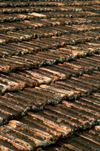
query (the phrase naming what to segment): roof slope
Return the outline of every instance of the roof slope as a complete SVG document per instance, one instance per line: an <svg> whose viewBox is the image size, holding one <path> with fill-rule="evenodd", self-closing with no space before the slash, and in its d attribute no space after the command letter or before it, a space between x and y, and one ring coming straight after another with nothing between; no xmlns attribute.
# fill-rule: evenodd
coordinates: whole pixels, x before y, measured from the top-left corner
<svg viewBox="0 0 100 151"><path fill-rule="evenodd" d="M100 73L100 0L93 1L91 0L64 0L58 1L38 0L40 1L24 0L17 1L9 0L1 0L0 3L0 150L3 151L5 150L10 151L29 150L27 151L36 150L38 151L43 150L51 151L50 150L60 151L69 150L77 151L90 150L100 151Z"/></svg>

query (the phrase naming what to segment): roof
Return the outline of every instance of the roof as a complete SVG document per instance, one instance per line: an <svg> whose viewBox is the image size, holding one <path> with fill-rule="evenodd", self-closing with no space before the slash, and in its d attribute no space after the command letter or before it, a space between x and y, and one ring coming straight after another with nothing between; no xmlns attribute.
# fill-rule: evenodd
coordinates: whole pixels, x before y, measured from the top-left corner
<svg viewBox="0 0 100 151"><path fill-rule="evenodd" d="M67 151L73 150L77 151L90 150L95 150L95 149L99 151L100 147L100 141L99 143L100 135L99 137L100 133L100 126L96 125L98 126L95 126L89 130L86 130L82 132L80 132L75 135L74 134L72 138L60 141L55 145L50 146L45 149L44 151L52 151L50 150L57 151L64 151L69 150Z"/></svg>
<svg viewBox="0 0 100 151"><path fill-rule="evenodd" d="M14 151L25 150L29 151L33 150L42 151L48 151L52 150L57 151L71 150L75 151L90 150L100 151L100 0L93 1L91 0L65 0L61 1L55 0L50 1L46 0L33 1L29 0L12 1L8 0L1 0L0 3L0 150Z"/></svg>

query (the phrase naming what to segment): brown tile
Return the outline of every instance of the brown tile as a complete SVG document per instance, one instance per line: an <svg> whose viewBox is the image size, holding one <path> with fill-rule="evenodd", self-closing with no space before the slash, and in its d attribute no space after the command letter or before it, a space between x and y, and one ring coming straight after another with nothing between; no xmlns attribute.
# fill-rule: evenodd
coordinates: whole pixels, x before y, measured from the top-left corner
<svg viewBox="0 0 100 151"><path fill-rule="evenodd" d="M93 126L95 127L91 128L91 130L86 130L82 132L77 133L77 135L74 135L72 138L60 141L58 141L56 145L48 146L47 148L43 148L43 151L52 151L50 150L59 151L64 151L68 150L68 151L73 149L73 150L77 151L88 150L92 150L99 151L100 145L99 137L100 131L100 125L96 125L98 126ZM38 149L36 150L38 151Z"/></svg>
<svg viewBox="0 0 100 151"><path fill-rule="evenodd" d="M99 26L100 20L100 1L86 1L88 2L80 1L67 2L49 1L27 1L23 2L21 1L17 2L5 1L0 2L0 58L0 92L5 95L0 96L0 150L34 150L38 147L44 147L55 143L60 139L68 138L66 141L60 142L60 148L57 150L95 150L99 151L100 146L99 135L99 125L92 128L95 125L100 124L100 79L100 54L100 32ZM73 133L76 137L72 137ZM55 146L52 150L56 150Z"/></svg>
<svg viewBox="0 0 100 151"><path fill-rule="evenodd" d="M11 120L7 125L1 126L0 135L0 141L4 142L3 143L3 146L7 147L11 149L9 145L7 144L12 144L12 150L14 147L18 149L20 144L21 146L24 150L27 149L27 146L32 149L35 149L36 147L45 146L55 143L58 139L63 138L67 138L73 134L74 132L74 134L79 130L81 130L89 128L95 124L99 122L99 108L97 108L96 104L87 105L87 102L89 103L90 99L89 101L85 102L84 101L84 97L83 100L67 101L62 101L62 104L57 105L53 107L54 106L45 106L44 110L36 113L32 112L28 112L26 116L22 117L19 121L15 120ZM92 129L89 132L87 131L80 132L75 138L75 140L80 141L84 139L86 145L87 141L88 141L92 143L94 142L93 140L94 138L96 145L98 140L99 135L95 140L95 137L91 139L95 134ZM72 143L74 138L73 136L72 140L68 139L67 143ZM99 125L95 127L95 132L100 130L99 129ZM91 147L89 143L88 147ZM89 135L93 135L91 136L89 138ZM66 147L70 147L72 146L68 146ZM97 136L98 132L96 135Z"/></svg>

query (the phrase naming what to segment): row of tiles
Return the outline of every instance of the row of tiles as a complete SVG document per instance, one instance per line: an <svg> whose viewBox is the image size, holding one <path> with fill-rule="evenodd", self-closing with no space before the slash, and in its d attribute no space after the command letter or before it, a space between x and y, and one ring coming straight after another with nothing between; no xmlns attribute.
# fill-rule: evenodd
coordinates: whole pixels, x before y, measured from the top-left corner
<svg viewBox="0 0 100 151"><path fill-rule="evenodd" d="M1 52L0 50L1 56L0 54L1 58L2 56L4 57L8 55L8 56L15 55L20 55L20 54L22 55L28 53L36 53L38 51L44 51L50 49L55 49L62 46L69 45L74 45L78 43L83 43L88 41L92 41L95 40L93 41L99 40L100 36L100 32L99 32L100 30L98 25L97 29L92 29L92 31L85 31L85 33L81 32L81 31L80 27L79 30L80 32L75 34L74 32L74 34L64 35L55 36L42 38L41 39L37 38L38 39L31 39L29 42L28 40L26 41L10 43L3 45L3 42L4 44L7 38L6 38L6 34L4 38L6 39L0 39L2 40L0 41L2 45L0 46L1 50L0 48ZM70 31L72 29L73 28L69 26ZM28 38L27 34L26 36L27 37L23 36L22 37L23 40L23 37ZM68 32L70 33L71 32L69 31L64 30L68 33ZM21 36L22 35L19 35L19 40ZM52 35L52 32L49 33ZM96 24L93 25L96 26ZM72 27L75 28L75 26ZM84 31L83 28L82 31ZM60 32L61 31L57 32L60 33ZM16 36L15 38L17 39ZM10 39L12 39L11 37ZM55 34L55 31L54 32ZM16 32L15 33L16 35ZM4 34L3 35L4 37ZM18 37L18 34L17 35Z"/></svg>
<svg viewBox="0 0 100 151"><path fill-rule="evenodd" d="M20 20L18 21L26 20L30 20L37 19L37 20L42 18L46 19L51 18L70 18L74 17L72 18L78 17L76 18L83 17L81 18L86 17L99 17L100 15L99 10L98 12L86 11L82 11L80 12L75 12L77 13L73 12L66 12L68 13L64 12L62 12L58 13L60 12L57 12L53 13L55 12L50 12L36 13L37 12L26 14L28 13L19 14L15 13L11 14L0 14L0 20L1 24L3 22L11 22L16 21Z"/></svg>
<svg viewBox="0 0 100 151"><path fill-rule="evenodd" d="M68 37L66 36L61 39L55 38L54 37L52 42L51 40L48 44L48 41L43 42L43 40L41 40L41 47L38 44L40 44L40 39L37 44L35 43L33 44L33 42L25 42L14 44L9 44L5 46L1 46L1 57L2 57L3 54L5 57L5 54L9 56L9 54L13 54L14 56L8 57L6 58L0 58L0 72L3 73L8 73L12 71L15 71L29 69L36 68L40 67L44 65L51 65L59 63L67 62L68 61L76 59L74 58L82 57L96 53L98 53L100 52L99 48L100 44L100 41L89 42L84 44L79 44L75 46L67 45L64 47L59 48L54 50L52 47L58 47L59 45L63 45L68 42L74 42L83 41L83 36L81 40L81 38L79 34L78 37L75 37L76 35L71 34L73 35L70 36L74 36L74 37L71 37L73 39L69 41L65 38L70 38ZM88 36L90 37L84 37L84 40L90 39L92 39L90 40L100 38L96 35L96 36L94 39L94 34L97 34L94 31L93 33L91 33L93 37ZM44 52L38 52L36 51L41 51L42 48L42 51ZM17 55L22 54L22 56L17 56ZM39 50L34 50L37 48ZM47 52L44 50L47 49ZM52 48L48 50L50 47ZM31 53L32 54L29 54L27 53ZM16 54L16 56L15 56L14 54ZM98 34L99 36L99 33L97 33ZM83 35L85 36L85 34ZM43 44L44 42L44 46ZM35 44L35 48L34 46ZM34 53L35 51L35 55ZM56 43L53 43L54 42ZM32 47L33 46L33 49ZM99 58L99 55L98 56Z"/></svg>
<svg viewBox="0 0 100 151"><path fill-rule="evenodd" d="M13 9L12 7L10 8L6 8L8 7L4 8L1 8L0 10L0 14L5 14L20 13L25 13L38 12L38 13L42 12L40 13L45 12L59 12L57 11L62 12L76 12L80 11L78 12L83 11L92 11L97 12L95 11L100 11L100 6L96 5L97 6L86 6L88 7L84 6L79 6L81 7L73 6L59 6L61 7L56 6L52 6L46 7L46 6L44 7L40 6L36 7L38 6L32 6L24 7L20 8L22 7L17 7Z"/></svg>
<svg viewBox="0 0 100 151"><path fill-rule="evenodd" d="M39 1L41 0L37 1L32 2L34 1L30 1L28 0L27 2L25 1L15 1L17 2L13 1L12 2L10 1L4 1L0 2L0 7L17 7L32 6L91 6L100 5L100 4L99 0L95 1L97 2L91 1L86 1L88 2L80 1L73 1L73 3L69 1L65 2L67 1L60 2L56 2L52 1L54 2L50 1Z"/></svg>
<svg viewBox="0 0 100 151"><path fill-rule="evenodd" d="M99 102L99 94L95 94L97 99L96 100L97 104L93 103L94 102L94 98L92 98L92 102L88 101L87 100L85 104L84 101L75 100L74 102L62 101L63 106L63 108L61 104L61 110L59 108L60 105L55 106L58 108L52 108L52 106L45 106L45 110L44 110L39 113L34 114L32 111L32 113L28 112L28 116L24 117L19 121L10 121L9 124L1 127L1 147L2 151L5 147L4 146L13 150L30 150L34 149L39 146L45 146L51 143L51 144L55 142L59 138L65 137L74 133L75 130L89 128L93 125L99 122L99 106L97 102ZM78 80L75 78L70 79L75 81L73 82L69 81L66 81L60 83L56 81L56 85L52 84L52 86L42 85L39 87L33 90L34 89L26 89L23 91L16 93L7 93L5 96L1 97L1 123L3 124L10 120L10 119L14 119L20 117L20 115L24 115L28 110L37 110L36 107L38 106L42 109L46 101L47 101L47 104L52 103L57 103L61 101L61 100L65 98L74 99L81 94L81 96L85 95L89 95L91 92L96 91L99 89L99 82L96 81L98 80L99 81L99 74L100 73L96 72L96 80L94 77L85 78L89 76L87 74L84 79L84 74L82 78ZM99 61L96 61L98 57L94 56L96 57L94 59L96 63L97 62ZM18 106L14 108L16 101ZM90 79L92 78L92 82L91 85L89 79ZM65 107L65 111L62 116L62 110L63 110L63 112ZM78 116L77 120L74 115L78 115ZM25 107L27 106L24 105L28 104L29 103L30 106ZM74 83L74 89L72 90L73 85L72 83ZM69 115L68 112L68 108L71 108L69 112ZM38 89L40 92L40 96L38 91L38 95L37 93ZM34 96L34 101L32 104L32 100ZM60 89L63 84L63 88L62 90ZM93 60L92 65L95 64ZM69 87L68 82L71 83ZM24 110L23 111L22 106L24 106ZM26 124L30 121L29 125ZM48 96L48 101L44 100L47 99ZM40 103L44 101L44 104ZM89 104L87 108L87 102ZM43 96L42 94L47 94ZM36 105L37 101L38 99L38 105L37 103ZM66 85L67 83L67 87L66 89ZM27 99L29 102L27 103ZM60 110L61 112L57 112ZM11 86L14 87L14 85ZM40 125L42 125L43 122L43 126ZM86 81L87 78L87 83ZM17 101L19 100L20 102ZM52 101L54 100L55 102ZM24 102L25 104L22 103ZM67 109L67 114L66 112ZM46 127L49 126L48 128ZM45 131L46 128L46 133ZM84 103L84 107L83 106Z"/></svg>
<svg viewBox="0 0 100 151"><path fill-rule="evenodd" d="M5 33L9 31L13 31L11 32L20 30L33 29L43 28L50 27L58 27L68 25L74 25L89 24L100 23L100 18L98 17L87 17L83 19L83 18L58 18L59 19L54 18L48 19L32 20L28 21L29 20L19 21L13 22L13 25L12 22L5 22L0 24L0 33Z"/></svg>
<svg viewBox="0 0 100 151"><path fill-rule="evenodd" d="M41 29L27 29L23 31L24 30L20 30L15 32L10 31L6 33L2 34L0 34L0 40L2 41L1 44L11 43L16 42L26 41L41 38L48 38L56 36L58 37L64 35L77 34L89 31L95 31L100 30L100 25L99 23L93 24L89 23L91 24L83 25L85 24L79 25L68 25L57 27L48 27L50 28L46 27Z"/></svg>
<svg viewBox="0 0 100 151"><path fill-rule="evenodd" d="M9 151L14 150L27 150L29 151L34 150L38 147L45 146L52 144L53 144L58 140L62 138L66 138L70 136L76 132L80 130L83 130L91 127L96 124L100 124L100 93L95 93L94 95L77 100L73 101L67 101L63 100L61 104L54 106L45 106L45 109L41 111L37 112L29 112L28 111L27 116L23 116L20 120L10 120L9 123L0 127L0 147L2 151L5 147L5 149L9 149ZM95 141L99 138L98 134L95 139ZM100 144L96 145L100 147Z"/></svg>
<svg viewBox="0 0 100 151"><path fill-rule="evenodd" d="M73 77L75 77L79 79L78 77L81 76L87 78L87 80L91 79L91 81L96 81L96 77L99 81L99 77L100 73L99 74L100 69L100 65L99 61L100 59L100 55L98 55L94 54L94 55L89 57L83 58L78 59L74 61L75 60L71 61L62 63L62 64L60 63L56 65L43 67L37 69L27 70L26 70L22 72L19 71L14 73L10 73L6 75L7 74L0 74L0 93L3 94L8 91L16 91L21 90L26 87L34 87L38 86L42 84L49 84L59 80L69 79ZM88 74L92 73L92 75L88 75Z"/></svg>
<svg viewBox="0 0 100 151"><path fill-rule="evenodd" d="M39 87L31 88L26 88L22 91L5 93L5 95L0 97L0 124L4 124L5 123L10 119L16 118L26 114L29 110L37 111L42 109L45 108L46 105L51 104L58 104L64 99L71 100L69 101L74 100L84 96L85 97L89 95L94 92L99 92L100 86L100 72L95 71L95 72L90 75L84 74L84 75L77 78L73 77L69 79L67 79L63 81L56 81L55 83L51 83L51 85L45 85L41 84ZM12 90L18 86L13 85L12 82L10 86L8 87Z"/></svg>
<svg viewBox="0 0 100 151"><path fill-rule="evenodd" d="M49 147L43 149L43 150L40 148L37 149L37 151L52 151L50 150L57 151L84 151L82 150L87 151L85 150L92 151L100 151L100 125L97 125L92 128L93 129L82 131L84 132L80 132L75 135L71 138L65 139L67 140L58 141L56 145L55 145L47 146Z"/></svg>

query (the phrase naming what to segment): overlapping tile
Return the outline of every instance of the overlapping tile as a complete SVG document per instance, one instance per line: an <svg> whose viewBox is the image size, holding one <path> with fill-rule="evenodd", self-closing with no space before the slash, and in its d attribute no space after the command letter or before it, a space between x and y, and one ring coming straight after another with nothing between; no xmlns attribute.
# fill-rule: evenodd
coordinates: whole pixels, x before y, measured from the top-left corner
<svg viewBox="0 0 100 151"><path fill-rule="evenodd" d="M61 102L63 103L53 107L54 106L46 106L44 110L36 113L32 112L28 112L27 114L28 115L23 117L19 120L11 120L7 125L1 126L0 133L0 139L3 143L3 148L4 146L9 148L10 144L11 144L12 149L14 150L14 146L18 150L20 145L21 146L20 150L26 150L30 149L31 150L35 150L36 147L44 146L44 147L48 145L53 144L59 139L62 138L66 138L70 136L77 131L83 129L91 128L94 125L100 122L100 115L98 114L100 110L98 107L98 103L93 104L89 105L83 101L83 103L78 100L77 100L69 102L67 101L63 101ZM82 138L82 135L79 136ZM87 137L90 137L87 135L86 133Z"/></svg>
<svg viewBox="0 0 100 151"><path fill-rule="evenodd" d="M28 29L32 29L43 28L50 27L54 26L52 27L59 26L57 27L64 25L62 26L69 25L76 24L74 25L88 24L93 23L91 24L100 23L100 21L99 17L88 17L86 18L77 18L77 21L76 18L64 18L66 19L62 18L56 19L57 18L46 19L34 20L36 21L32 20L30 21L26 20L22 21L17 21L13 23L14 24L7 22L9 23L5 22L0 24L0 33L4 33L8 31L15 31Z"/></svg>
<svg viewBox="0 0 100 151"><path fill-rule="evenodd" d="M10 1L3 2L3 0L0 4L0 7L4 8L2 7L6 8L4 7L18 7L31 6L45 6L43 7L48 6L63 6L63 3L58 3L60 2L56 3L58 2L52 2L54 3L50 2L45 2L33 1L35 2L31 1L20 1L14 2L15 1L10 2L12 1L8 2ZM94 5L93 3L92 5ZM96 3L95 4L96 6ZM99 4L99 3L98 2L98 4ZM88 4L87 5L88 7Z"/></svg>
<svg viewBox="0 0 100 151"><path fill-rule="evenodd" d="M79 151L88 150L92 150L99 151L100 149L100 140L99 142L100 138L99 140L100 136L99 137L100 133L100 125L97 125L92 128L92 129L77 133L77 134L72 137L72 138L60 141L57 141L59 142L55 145L49 146L48 147L43 149L43 151L52 151L50 150L57 151L61 151L72 150ZM42 150L41 148L38 148L37 151Z"/></svg>
<svg viewBox="0 0 100 151"><path fill-rule="evenodd" d="M73 3L69 2L71 1L66 2L66 1L61 2L57 1L58 2L54 1L49 2L51 1L46 1L42 0L40 1L33 1L35 2L31 1L17 1L19 2L15 1L17 2L11 1L3 1L0 3L0 7L16 7L31 6L45 6L43 7L48 6L95 6L95 5L99 6L100 4L99 0L95 1L97 2L91 1L87 1L86 3L83 1L77 2L79 1L73 1Z"/></svg>
<svg viewBox="0 0 100 151"><path fill-rule="evenodd" d="M8 75L0 74L0 95L6 93L4 92L15 91L21 90L26 87L35 87L40 85L41 84L47 84L51 83L51 78L47 76L37 73L33 71L33 72L30 70L28 70L24 72L10 73Z"/></svg>
<svg viewBox="0 0 100 151"><path fill-rule="evenodd" d="M79 1L73 1L73 3L69 1L65 2L67 1L62 1L64 2L60 1L55 2L57 1L43 1L45 0L37 1L32 2L34 1L17 1L19 2L15 1L17 2L11 1L4 1L2 0L0 4L0 7L16 7L31 6L45 6L43 7L48 6L95 6L95 5L99 6L100 4L99 0L95 1L96 2L92 1L88 1L86 2L82 1L78 2Z"/></svg>
<svg viewBox="0 0 100 151"><path fill-rule="evenodd" d="M7 93L3 96L0 96L0 124L8 123L9 119L20 118L27 113L27 111L31 110L36 111L43 109L44 106L48 104L58 104L62 99L66 98L70 98L70 99L74 97L74 93L72 92L61 89L60 89L45 85L44 85L40 87L31 88L27 88L22 91L16 92Z"/></svg>
<svg viewBox="0 0 100 151"><path fill-rule="evenodd" d="M38 111L44 108L46 107L44 106L51 104L56 105L60 103L64 99L69 100L69 102L62 102L68 106L76 108L75 110L79 110L77 108L81 109L80 108L80 104L83 108L82 111L86 111L86 104L89 109L90 109L88 112L92 113L91 110L96 108L96 111L99 110L99 98L100 96L99 91L100 85L98 81L97 83L97 79L99 79L99 74L96 73L91 79L91 77L84 75L84 77L76 79L76 78L62 82L56 82L56 84L46 85L40 85L40 87L30 88L25 88L23 91L6 93L5 95L0 97L1 103L1 124L6 123L11 118L13 119L16 115L16 113L18 118L19 117L22 115L25 115L29 110ZM80 97L84 96L88 96L88 95L93 92L97 92L99 93L95 93L91 96L83 98L80 98ZM73 100L78 99L79 97L80 99L76 101L74 101L74 107L73 105L73 101L70 100ZM97 78L92 78L94 77L96 77Z"/></svg>
<svg viewBox="0 0 100 151"><path fill-rule="evenodd" d="M51 85L56 87L58 88L62 88L66 90L73 91L75 92L77 97L80 96L86 96L92 93L93 92L99 91L97 90L100 88L99 81L99 77L97 73L92 75L84 74L82 75L84 76L79 76L78 78L74 77L72 77L69 79L67 79L63 81L56 81L53 85L53 82Z"/></svg>
<svg viewBox="0 0 100 151"><path fill-rule="evenodd" d="M4 45L4 44L8 43L24 41L32 40L31 43L33 40L37 43L40 39L36 40L33 39L36 38L34 39L38 38L42 38L41 41L41 43L44 39L44 37L48 37L47 38L47 39L45 38L45 41L47 41L49 37L51 37L50 39L51 41L54 40L58 41L58 39L63 39L64 43L70 44L74 44L78 42L77 41L81 43L83 40L83 42L88 41L95 40L96 36L96 34L97 34L99 40L99 32L98 34L97 33L98 32L100 31L99 24L96 24L92 25L92 27L89 27L89 25L85 25L84 27L83 24L81 28L79 25L79 27L75 25L73 26L69 26L67 25L62 27L62 29L59 29L59 27L54 28L52 32L52 28L51 26L51 30L48 28L44 30L44 29L35 30L35 32L31 29L26 29L26 31L10 32L9 32L5 34L0 34L0 44ZM70 42L72 38L72 36L74 36L73 39L74 43L72 42ZM75 33L79 33L75 35L74 35ZM80 40L78 36L80 35ZM66 43L64 39L66 38ZM87 39L84 37L87 36ZM67 31L66 29L67 27ZM93 32L93 36L92 34ZM84 32L86 33L83 33Z"/></svg>
<svg viewBox="0 0 100 151"><path fill-rule="evenodd" d="M78 55L79 56L88 55L86 54L91 55L93 53L99 53L99 47L100 43L97 39L96 41L87 43L87 42L83 44L82 41L87 41L89 40L82 39L81 44L77 44L77 46L69 46L68 44L72 43L72 45L73 45L78 42L78 39L76 39L76 41L70 39L63 43L61 43L60 39L56 40L57 39L51 39L51 41L48 45L48 42L49 38L45 38L45 42L42 40L35 40L35 43L32 42L34 41L27 42L23 41L23 42L7 44L3 46L2 44L0 47L0 57L8 57L16 55L32 54L36 54L38 52L44 51L43 52L47 51L46 55L49 54L56 56L61 55L58 57L62 58L62 60L68 56L70 59L72 53L74 58ZM97 38L99 39L99 37L96 37L92 39L96 40L94 39ZM50 43L53 42L54 42L54 44ZM31 55L28 56L31 57ZM39 56L38 53L37 55ZM41 54L40 52L39 54ZM25 57L24 55L23 57ZM36 57L35 55L34 57Z"/></svg>
<svg viewBox="0 0 100 151"><path fill-rule="evenodd" d="M100 70L100 54L100 35L99 31L100 15L99 8L100 10L100 2L97 0L96 2L92 1L58 1L60 2L54 0L49 2L48 0L32 1L29 0L24 2L21 0L19 2L7 1L0 2L1 11L0 18L1 25L0 26L0 45L0 95L3 94L0 98L0 126L0 150L34 150L38 147L41 147L56 143L58 139L67 138L78 131L86 129L100 123ZM71 142L67 145L67 149L75 149L76 142L80 143L83 150L87 144L87 149L95 149L97 143L97 151L100 146L97 142L97 140L92 137L95 133L94 130L91 137L90 132L86 134L77 135L78 139ZM89 140L89 146L86 140ZM93 144L93 148L90 145ZM97 133L96 135L98 139Z"/></svg>
<svg viewBox="0 0 100 151"><path fill-rule="evenodd" d="M7 43L18 42L25 41L38 38L50 37L64 35L68 35L74 33L78 33L82 32L91 31L100 30L100 24L91 24L91 26L90 28L90 24L86 24L88 25L74 25L70 26L68 25L57 27L52 27L40 29L34 29L36 30L31 29L27 29L23 31L23 30L18 31L14 32L10 32L10 31L5 34L1 34L1 40L5 39L5 42L2 43Z"/></svg>
<svg viewBox="0 0 100 151"><path fill-rule="evenodd" d="M22 70L34 68L37 68L44 65L52 65L59 62L59 63L61 62L63 63L65 61L72 60L79 56L81 56L81 57L90 53L90 55L93 53L99 53L99 47L94 47L94 48L90 46L90 49L86 50L86 49L81 52L76 50L77 48L77 46L75 50L74 48L74 50L70 48L70 49L68 48L64 50L64 48L56 50L50 50L46 52L40 52L36 53L36 55L27 54L22 56L14 56L6 58L0 58L1 65L0 72L8 73L9 72L17 70ZM22 50L21 48L21 53L26 52L24 53L28 53L31 51L27 49ZM70 56L71 52L73 52L72 56L71 54ZM11 51L13 49L12 47ZM32 45L31 43L30 46Z"/></svg>
<svg viewBox="0 0 100 151"><path fill-rule="evenodd" d="M86 78L87 81L90 82L90 80L93 81L99 80L100 70L100 65L99 60L100 56L98 54L94 54L94 55L89 57L77 59L74 62L74 60L67 62L62 63L64 64L58 63L57 65L41 67L37 69L33 69L27 70L22 71L12 72L6 75L7 74L0 74L0 83L1 87L0 90L1 94L3 94L8 91L17 91L22 89L26 87L34 87L38 86L42 84L49 84L59 80L72 79L71 77L75 77L78 79L79 76L82 76L82 78ZM91 60L91 64L90 62ZM58 59L57 60L58 62ZM99 83L98 84L99 86Z"/></svg>
<svg viewBox="0 0 100 151"><path fill-rule="evenodd" d="M26 19L27 20L32 20L36 18L37 19L44 18L44 19L48 18L46 19L51 18L58 18L62 17L61 18L65 17L65 18L84 17L91 17L93 16L98 17L100 16L99 12L96 12L94 13L90 11L89 13L89 11L85 12L86 11L83 11L79 12L75 12L77 13L71 12L72 13L68 12L67 11L67 15L66 12L61 12L59 15L59 12L55 12L55 15L54 12L48 12L50 13L46 12L41 13L27 14L28 13L21 14L17 14L15 13L7 15L1 14L0 15L0 22L10 22L19 21L17 20L21 21Z"/></svg>
<svg viewBox="0 0 100 151"><path fill-rule="evenodd" d="M99 56L98 59L96 57L99 55L94 55L94 56L83 58L77 59L74 61L64 62L63 64L59 63L57 64L59 65L57 65L42 67L37 70L32 70L35 71L38 73L40 73L44 75L49 75L47 76L51 78L53 82L59 80L63 80L67 78L69 78L73 76L73 77L77 77L84 74L85 73L92 73L94 71L98 71L100 67L99 66ZM97 64L94 63L98 62L97 63ZM91 59L91 64L90 62Z"/></svg>
<svg viewBox="0 0 100 151"><path fill-rule="evenodd" d="M16 80L16 79L12 81L12 79L11 81L9 77L6 78L6 75L5 77L2 75L0 75L0 95L6 92L7 91L14 91L22 89L25 87L25 83L21 81Z"/></svg>
<svg viewBox="0 0 100 151"><path fill-rule="evenodd" d="M60 5L60 7L56 6L51 6L47 7L49 6L42 7L44 6L40 6L36 7L38 6L34 6L28 5L31 7L23 6L25 7L20 7L16 6L14 10L12 7L1 8L0 10L0 14L5 14L20 13L18 14L25 13L31 13L35 12L39 13L42 12L40 13L45 12L74 12L72 11L76 12L87 11L91 11L98 12L100 10L100 6L97 6L99 5L92 7L94 6L90 7L92 6L84 6L86 7L82 6L79 7L75 6L68 6Z"/></svg>
<svg viewBox="0 0 100 151"><path fill-rule="evenodd" d="M87 49L89 50L83 49L83 51L81 52L79 51L80 49L80 47L78 51L77 46L75 49L74 49L70 47L64 50L62 47L62 49L54 50L50 50L46 52L40 52L37 53L32 55L28 54L21 56L14 56L6 58L0 58L0 64L1 62L0 68L0 72L4 73L8 73L12 71L21 70L36 68L40 67L44 65L52 65L56 63L64 62L65 61L72 60L79 56L90 55L93 53L99 53L99 42L95 42L94 45L90 43L90 46L85 46L90 48ZM30 50L28 47L28 50L26 46L25 45L23 49L19 48L19 45L17 50L15 55L26 53L34 53L34 51L31 47ZM47 48L58 47L59 45L63 45L68 42L61 43L62 40L60 38L60 43L59 40L56 39L52 42L56 42L54 43L54 47L50 42L50 45L46 46ZM5 57L5 54L9 55L9 52L2 52L3 49L4 51L6 47L1 47L1 57L4 54ZM26 45L32 47L33 44L27 42ZM44 47L43 47L42 42L41 44L43 48L41 48L40 48L39 52L42 49L45 49L45 44ZM13 49L13 47L16 48L15 46L8 48L12 51ZM73 41L69 41L68 43L73 42L71 43L75 42L75 41L71 40ZM76 42L77 42L80 40L76 39ZM73 53L74 54L70 55L72 51ZM10 52L13 53L15 53L15 52ZM98 37L99 36L95 37L98 38ZM24 48L26 47L26 49Z"/></svg>

